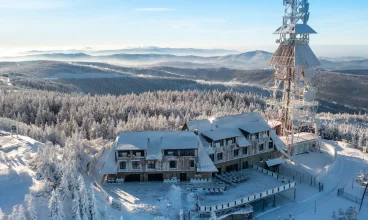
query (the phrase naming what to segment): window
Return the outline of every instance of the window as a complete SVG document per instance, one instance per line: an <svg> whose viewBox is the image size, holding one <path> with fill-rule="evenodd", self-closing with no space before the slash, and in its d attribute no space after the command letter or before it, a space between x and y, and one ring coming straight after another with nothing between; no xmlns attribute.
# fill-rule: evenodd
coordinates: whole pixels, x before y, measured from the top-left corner
<svg viewBox="0 0 368 220"><path fill-rule="evenodd" d="M164 150L164 156L180 156L178 154L178 150Z"/></svg>
<svg viewBox="0 0 368 220"><path fill-rule="evenodd" d="M132 168L135 169L140 169L140 161L132 161Z"/></svg>
<svg viewBox="0 0 368 220"><path fill-rule="evenodd" d="M264 149L264 144L260 144L259 147L259 151L263 151Z"/></svg>
<svg viewBox="0 0 368 220"><path fill-rule="evenodd" d="M263 162L263 157L260 157L260 162Z"/></svg>
<svg viewBox="0 0 368 220"><path fill-rule="evenodd" d="M217 153L217 159L218 161L223 159L223 153Z"/></svg>
<svg viewBox="0 0 368 220"><path fill-rule="evenodd" d="M139 151L134 151L132 152L133 156L138 157L144 157L144 151L142 150L137 150Z"/></svg>
<svg viewBox="0 0 368 220"><path fill-rule="evenodd" d="M155 161L147 161L147 168L150 169L155 169Z"/></svg>
<svg viewBox="0 0 368 220"><path fill-rule="evenodd" d="M234 157L237 157L239 154L239 149L235 149L237 150L234 150Z"/></svg>
<svg viewBox="0 0 368 220"><path fill-rule="evenodd" d="M210 154L209 157L210 157L213 162L214 160L214 154Z"/></svg>
<svg viewBox="0 0 368 220"><path fill-rule="evenodd" d="M242 154L244 155L248 154L248 149L249 148L245 147L243 148L242 149Z"/></svg>
<svg viewBox="0 0 368 220"><path fill-rule="evenodd" d="M224 146L224 140L220 140L220 146Z"/></svg>
<svg viewBox="0 0 368 220"><path fill-rule="evenodd" d="M190 168L194 168L195 164L195 161L194 160L190 160Z"/></svg>
<svg viewBox="0 0 368 220"><path fill-rule="evenodd" d="M126 169L126 161L121 161L120 164L120 169L122 170Z"/></svg>
<svg viewBox="0 0 368 220"><path fill-rule="evenodd" d="M128 156L130 153L130 151L118 151L118 157L128 157Z"/></svg>
<svg viewBox="0 0 368 220"><path fill-rule="evenodd" d="M169 161L170 170L171 169L176 169L177 163L176 161Z"/></svg>
<svg viewBox="0 0 368 220"><path fill-rule="evenodd" d="M270 131L267 131L267 135L269 138L270 134Z"/></svg>
<svg viewBox="0 0 368 220"><path fill-rule="evenodd" d="M234 137L232 138L230 138L226 139L226 145L230 145L235 143L236 142L236 138Z"/></svg>
<svg viewBox="0 0 368 220"><path fill-rule="evenodd" d="M195 149L183 149L181 150L180 151L180 156L195 156Z"/></svg>
<svg viewBox="0 0 368 220"><path fill-rule="evenodd" d="M269 142L269 147L270 149L273 148L273 141Z"/></svg>

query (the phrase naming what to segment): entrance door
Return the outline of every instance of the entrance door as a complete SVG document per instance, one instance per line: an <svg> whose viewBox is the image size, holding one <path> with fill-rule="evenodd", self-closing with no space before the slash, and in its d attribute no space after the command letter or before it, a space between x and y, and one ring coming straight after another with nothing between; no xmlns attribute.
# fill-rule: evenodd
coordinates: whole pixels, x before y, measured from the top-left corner
<svg viewBox="0 0 368 220"><path fill-rule="evenodd" d="M139 182L140 180L140 174L130 174L126 175L126 176L124 180L124 182Z"/></svg>
<svg viewBox="0 0 368 220"><path fill-rule="evenodd" d="M180 181L183 182L183 181L187 181L187 174L185 173L180 173Z"/></svg>
<svg viewBox="0 0 368 220"><path fill-rule="evenodd" d="M237 171L238 169L238 164L231 164L233 165L226 166L226 172Z"/></svg>
<svg viewBox="0 0 368 220"><path fill-rule="evenodd" d="M148 174L148 181L158 181L162 182L163 180L163 174Z"/></svg>

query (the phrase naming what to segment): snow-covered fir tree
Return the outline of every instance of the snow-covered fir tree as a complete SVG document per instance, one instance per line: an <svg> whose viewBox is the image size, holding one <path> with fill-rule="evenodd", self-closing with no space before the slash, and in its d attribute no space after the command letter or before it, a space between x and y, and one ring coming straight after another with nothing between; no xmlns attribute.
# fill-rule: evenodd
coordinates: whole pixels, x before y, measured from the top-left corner
<svg viewBox="0 0 368 220"><path fill-rule="evenodd" d="M37 214L37 213L33 197L31 194L27 194L25 197L25 202L27 206L27 219L32 220L36 220L38 219Z"/></svg>
<svg viewBox="0 0 368 220"><path fill-rule="evenodd" d="M88 188L88 194L89 208L90 216L92 220L100 220L100 214L97 207L96 200L93 188L92 189L92 186Z"/></svg>
<svg viewBox="0 0 368 220"><path fill-rule="evenodd" d="M80 187L79 191L80 203L79 202L80 212L82 220L87 220L91 219L91 217L89 209L90 205L89 204L88 195L84 180L82 176L80 175L78 178L79 187Z"/></svg>
<svg viewBox="0 0 368 220"><path fill-rule="evenodd" d="M51 220L63 220L65 219L65 215L63 207L63 204L59 194L58 190L53 190L51 194L51 198L50 198L48 206L49 212L48 219Z"/></svg>
<svg viewBox="0 0 368 220"><path fill-rule="evenodd" d="M24 208L22 204L18 206L18 215L17 220L27 220L26 215L26 210L25 212Z"/></svg>
<svg viewBox="0 0 368 220"><path fill-rule="evenodd" d="M80 203L79 192L75 192L74 195L74 197L72 201L72 219L75 220L82 220L80 210Z"/></svg>

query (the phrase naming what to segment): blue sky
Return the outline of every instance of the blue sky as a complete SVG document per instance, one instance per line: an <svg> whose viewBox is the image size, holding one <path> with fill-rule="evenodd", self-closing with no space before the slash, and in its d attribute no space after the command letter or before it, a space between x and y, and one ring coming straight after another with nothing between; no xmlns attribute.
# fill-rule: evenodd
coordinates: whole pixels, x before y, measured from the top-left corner
<svg viewBox="0 0 368 220"><path fill-rule="evenodd" d="M0 0L0 49L5 50L20 49L89 47L98 48L118 48L130 46L155 45L159 46L178 47L227 48L243 51L260 48L272 51L276 46L275 41L277 37L271 33L281 25L283 12L282 0L259 0L255 1L243 0L115 0ZM339 0L310 0L311 19L309 23L319 34L311 37L311 45L317 47L325 44L324 48L335 48L330 45L367 45L368 33L368 0L345 1ZM361 50L362 46L353 46L357 51Z"/></svg>

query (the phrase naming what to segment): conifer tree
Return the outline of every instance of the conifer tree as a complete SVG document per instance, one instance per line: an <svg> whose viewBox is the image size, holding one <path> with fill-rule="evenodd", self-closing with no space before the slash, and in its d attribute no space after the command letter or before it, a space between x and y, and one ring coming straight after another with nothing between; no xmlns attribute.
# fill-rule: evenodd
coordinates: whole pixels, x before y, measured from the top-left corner
<svg viewBox="0 0 368 220"><path fill-rule="evenodd" d="M34 202L33 196L30 194L29 194L25 196L25 201L27 205L27 211L28 219L31 220L36 220L38 219L37 214L36 208Z"/></svg>

